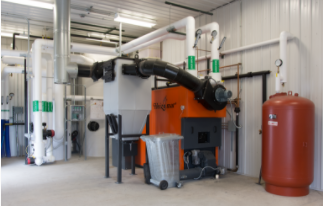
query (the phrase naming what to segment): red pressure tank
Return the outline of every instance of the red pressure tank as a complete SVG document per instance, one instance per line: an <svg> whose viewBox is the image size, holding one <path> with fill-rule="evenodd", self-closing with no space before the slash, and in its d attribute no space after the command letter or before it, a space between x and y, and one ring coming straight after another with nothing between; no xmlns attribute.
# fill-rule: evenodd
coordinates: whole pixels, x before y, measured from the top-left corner
<svg viewBox="0 0 323 206"><path fill-rule="evenodd" d="M299 97L297 93L293 96L292 92L288 92L288 96L286 93L280 93L270 96L270 99L263 104L262 111L262 125L263 129L262 150L262 176L265 182L265 188L267 192L284 196L306 196L309 192L309 185L312 183L314 174L314 113L315 107L312 101L305 98Z"/></svg>

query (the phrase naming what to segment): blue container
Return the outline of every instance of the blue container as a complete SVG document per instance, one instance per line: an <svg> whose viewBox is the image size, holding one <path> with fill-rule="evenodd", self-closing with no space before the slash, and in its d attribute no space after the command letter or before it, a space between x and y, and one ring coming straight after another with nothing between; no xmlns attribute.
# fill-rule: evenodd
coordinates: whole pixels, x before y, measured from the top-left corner
<svg viewBox="0 0 323 206"><path fill-rule="evenodd" d="M5 127L4 129L5 120L2 119L1 122L1 157L4 157L5 155L5 142L4 144L5 140Z"/></svg>
<svg viewBox="0 0 323 206"><path fill-rule="evenodd" d="M6 151L5 149L6 153L6 157L11 157L10 146L10 141L9 130L9 126L5 126L5 143ZM9 120L5 120L5 124L9 123Z"/></svg>

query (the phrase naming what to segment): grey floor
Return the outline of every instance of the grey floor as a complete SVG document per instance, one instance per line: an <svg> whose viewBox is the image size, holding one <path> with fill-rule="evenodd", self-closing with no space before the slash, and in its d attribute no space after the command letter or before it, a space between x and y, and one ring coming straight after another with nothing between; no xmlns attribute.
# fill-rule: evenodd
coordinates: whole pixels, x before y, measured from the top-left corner
<svg viewBox="0 0 323 206"><path fill-rule="evenodd" d="M291 205L295 206L302 205L323 205L323 192L311 190L309 195L304 197L283 197L266 193L263 187L255 184L258 179L230 173L224 176L218 181L208 178L197 181L184 182L184 186L180 189L172 188L162 191L151 185L147 185L143 183L143 170L138 168L136 171L137 176L130 176L128 171L123 171L123 184L119 185L115 184L116 178L116 168L110 166L111 174L111 178L104 179L104 158L90 158L85 162L83 158L73 157L69 162L59 161L50 165L44 165L40 167L34 166L24 166L22 158L2 158L1 173L1 201L2 205L44 205L48 206L53 205L57 205L61 206L66 205L89 205L93 206L102 205L138 205L142 206L147 205L180 205L184 206L211 205L240 206L265 205L286 206Z"/></svg>

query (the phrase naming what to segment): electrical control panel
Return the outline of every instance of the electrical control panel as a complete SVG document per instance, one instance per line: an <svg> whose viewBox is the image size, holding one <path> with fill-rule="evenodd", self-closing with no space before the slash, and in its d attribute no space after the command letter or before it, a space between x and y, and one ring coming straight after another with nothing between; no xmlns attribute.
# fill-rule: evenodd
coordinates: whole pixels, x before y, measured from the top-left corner
<svg viewBox="0 0 323 206"><path fill-rule="evenodd" d="M84 119L84 106L82 105L70 105L70 121L83 121Z"/></svg>

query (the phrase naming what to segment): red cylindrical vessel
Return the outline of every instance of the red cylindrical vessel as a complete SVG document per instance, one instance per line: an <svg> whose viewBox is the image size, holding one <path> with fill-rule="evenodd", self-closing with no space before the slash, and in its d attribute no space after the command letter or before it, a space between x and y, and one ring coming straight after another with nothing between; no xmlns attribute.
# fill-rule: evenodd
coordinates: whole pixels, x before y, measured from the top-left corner
<svg viewBox="0 0 323 206"><path fill-rule="evenodd" d="M314 168L314 129L315 107L312 101L298 96L298 94L292 95L292 91L287 94L281 93L271 96L270 99L263 104L262 111L263 138L262 143L262 176L266 184L265 187L266 191L275 194L285 196L303 196L309 194L309 185L313 182Z"/></svg>

